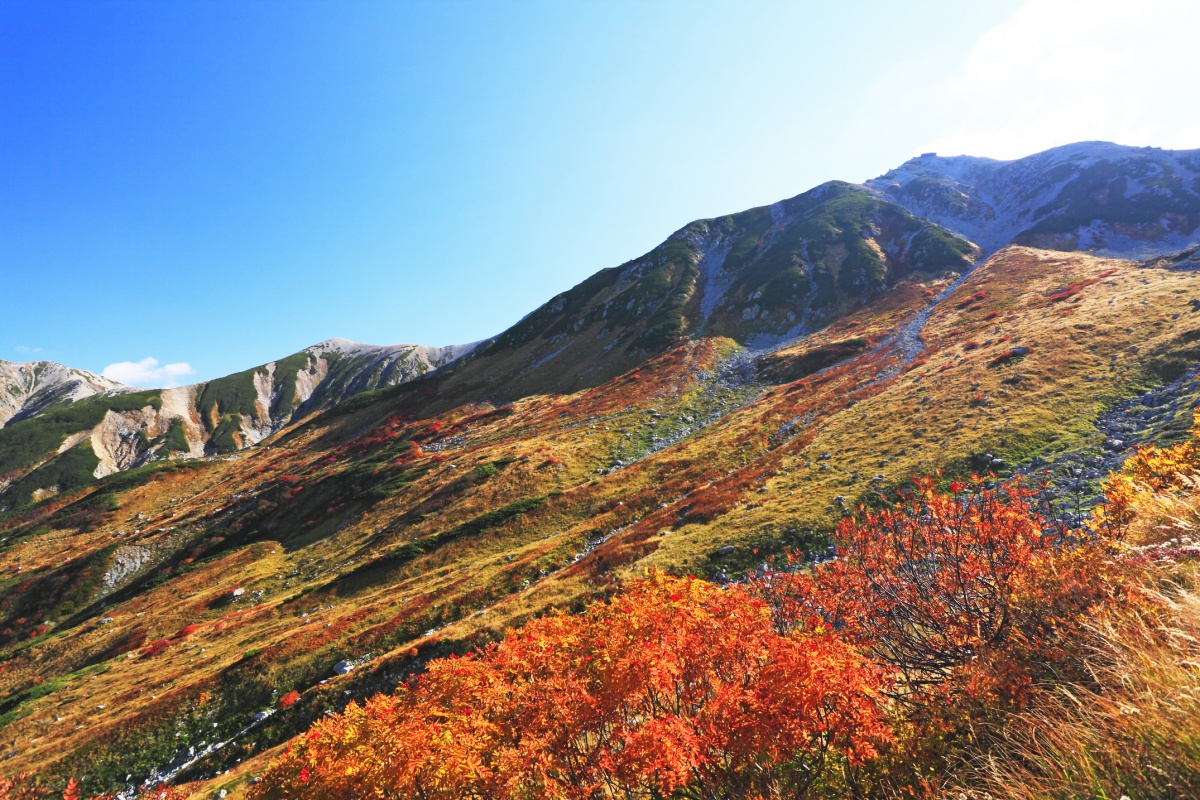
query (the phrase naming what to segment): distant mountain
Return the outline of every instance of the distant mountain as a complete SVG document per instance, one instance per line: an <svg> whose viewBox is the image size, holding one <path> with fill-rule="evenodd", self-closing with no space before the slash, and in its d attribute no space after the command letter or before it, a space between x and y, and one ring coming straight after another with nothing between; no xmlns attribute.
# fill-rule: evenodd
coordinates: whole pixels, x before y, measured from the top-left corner
<svg viewBox="0 0 1200 800"><path fill-rule="evenodd" d="M563 392L597 384L643 361L651 353L697 335L724 337L759 348L819 329L914 272L928 276L971 268L979 249L969 242L858 185L834 181L775 204L686 225L648 254L617 267L602 270L567 292L559 294L487 344L443 380L443 396L459 396L455 388L486 392L491 398L538 392Z"/></svg>
<svg viewBox="0 0 1200 800"><path fill-rule="evenodd" d="M969 156L943 157L926 153L865 184L876 196L899 204L916 216L935 222L982 246L989 253L1011 243L1061 250L1080 250L1121 257L1143 258L1178 251L1200 241L1200 150L1171 151L1148 147L1136 148L1101 142L1086 142L1062 146L1010 162Z"/></svg>
<svg viewBox="0 0 1200 800"><path fill-rule="evenodd" d="M1200 404L1200 242L1196 242L1196 155L1083 143L1013 162L924 156L864 186L834 181L779 203L685 225L648 253L561 292L489 342L460 348L374 347L335 339L267 364L192 387L139 390L94 384L54 394L71 379L23 378L9 405L20 408L0 430L0 706L6 774L28 772L58 787L77 776L87 796L173 782L193 796L239 795L271 786L267 764L318 721L407 680L442 655L469 653L547 611L581 609L651 568L727 582L785 557L824 561L841 519L912 488L914 475L968 482L971 475L1026 476L1064 531L1082 523L1104 480L1137 447L1187 438Z"/></svg>
<svg viewBox="0 0 1200 800"><path fill-rule="evenodd" d="M543 304L507 330L477 347L370 346L333 338L286 358L210 382L165 390L138 390L48 362L0 367L0 494L34 496L169 456L197 457L228 453L253 445L313 411L330 408L349 397L398 385L438 369L408 408L431 412L467 403L500 402L538 393L568 393L600 385L690 338L721 338L760 351L827 327L910 277L921 280L968 272L981 257L1011 244L1149 260L1200 244L1200 151L1171 151L1086 141L1011 161L926 154L862 185L833 181L774 204L688 224L641 258L601 271Z"/></svg>
<svg viewBox="0 0 1200 800"><path fill-rule="evenodd" d="M166 457L199 457L233 452L259 442L298 419L359 393L394 385L417 378L469 352L473 346L431 347L412 345L374 346L332 338L280 360L212 381L168 389L136 390L84 372L48 362L31 365L0 363L6 399L17 409L0 430L0 507L81 485L97 478Z"/></svg>
<svg viewBox="0 0 1200 800"><path fill-rule="evenodd" d="M132 388L95 374L48 361L41 361L21 363L0 360L0 426L31 417L50 407L99 395L136 391Z"/></svg>

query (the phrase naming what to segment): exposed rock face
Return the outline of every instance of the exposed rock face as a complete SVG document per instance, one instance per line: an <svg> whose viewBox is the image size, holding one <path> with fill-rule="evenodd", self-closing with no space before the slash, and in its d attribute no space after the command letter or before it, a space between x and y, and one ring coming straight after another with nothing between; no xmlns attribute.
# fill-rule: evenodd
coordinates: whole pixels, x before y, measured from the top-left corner
<svg viewBox="0 0 1200 800"><path fill-rule="evenodd" d="M982 246L989 253L1011 243L1061 250L1084 250L1117 257L1144 258L1184 249L1200 241L1200 150L1180 151L1129 147L1103 142L1083 142L1060 147L1009 162L969 156L941 157L928 153L866 183L873 192Z"/></svg>
<svg viewBox="0 0 1200 800"><path fill-rule="evenodd" d="M134 389L92 373L47 361L21 363L0 360L0 426L33 416L47 408L99 395L130 392Z"/></svg>
<svg viewBox="0 0 1200 800"><path fill-rule="evenodd" d="M20 494L53 493L84 479L98 478L164 458L190 458L232 452L259 442L309 413L322 410L358 393L395 385L424 375L471 351L474 346L428 347L414 345L374 346L333 338L288 357L246 371L204 383L161 390L136 390L87 373L47 362L16 364L0 362L3 390L0 394L10 427L0 429L0 495L15 483L24 485ZM71 404L69 419L38 416L49 409ZM32 438L54 441L45 452L31 451L26 443ZM29 436L39 427L44 436ZM46 481L37 479L45 466Z"/></svg>

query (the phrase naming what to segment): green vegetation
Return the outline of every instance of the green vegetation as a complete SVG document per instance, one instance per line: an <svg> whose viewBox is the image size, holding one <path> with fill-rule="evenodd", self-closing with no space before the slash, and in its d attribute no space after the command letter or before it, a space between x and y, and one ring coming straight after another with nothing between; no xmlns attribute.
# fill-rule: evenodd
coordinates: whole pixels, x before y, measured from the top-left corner
<svg viewBox="0 0 1200 800"><path fill-rule="evenodd" d="M222 454L236 452L240 447L240 441L242 414L232 414L221 418L210 439L209 446L215 453Z"/></svg>
<svg viewBox="0 0 1200 800"><path fill-rule="evenodd" d="M810 297L814 306L830 305L842 295L858 295L865 291L878 291L895 280L897 264L891 264L864 238L869 234L878 239L899 241L902 237L911 236L907 265L913 269L932 271L968 266L973 245L937 226L916 218L897 206L879 199L857 187L841 182L830 182L783 203L784 213L799 220L778 230L768 247L762 249L771 220L765 209L756 209L721 220L741 236L730 252L724 265L738 275L729 291L734 297L748 298L752 293L762 292L755 302L767 310L796 307Z"/></svg>
<svg viewBox="0 0 1200 800"><path fill-rule="evenodd" d="M27 469L56 451L68 436L92 428L101 422L109 410L119 412L139 410L146 407L161 408L161 397L158 391L145 391L120 395L90 398L48 410L37 416L0 428L0 475L12 475Z"/></svg>
<svg viewBox="0 0 1200 800"><path fill-rule="evenodd" d="M476 479L485 480L495 475L500 471L494 462L477 465L473 470L473 475Z"/></svg>
<svg viewBox="0 0 1200 800"><path fill-rule="evenodd" d="M771 356L764 367L766 374L776 381L795 381L867 350L870 343L866 338L855 337L849 339L828 343L812 348L794 356Z"/></svg>
<svg viewBox="0 0 1200 800"><path fill-rule="evenodd" d="M160 453L166 454L173 452L188 452L190 448L186 436L185 427L182 419L177 418L172 420L165 435L162 437L162 446Z"/></svg>
<svg viewBox="0 0 1200 800"><path fill-rule="evenodd" d="M383 556L360 566L335 581L336 585L359 584L365 576L389 572L448 543L471 536L477 535L542 506L550 499L548 495L519 500L480 515L451 529L407 543Z"/></svg>
<svg viewBox="0 0 1200 800"><path fill-rule="evenodd" d="M28 501L35 490L57 487L58 491L66 491L83 486L95 480L94 473L100 462L94 451L90 439L85 439L74 447L55 457L20 480L9 491L21 502Z"/></svg>

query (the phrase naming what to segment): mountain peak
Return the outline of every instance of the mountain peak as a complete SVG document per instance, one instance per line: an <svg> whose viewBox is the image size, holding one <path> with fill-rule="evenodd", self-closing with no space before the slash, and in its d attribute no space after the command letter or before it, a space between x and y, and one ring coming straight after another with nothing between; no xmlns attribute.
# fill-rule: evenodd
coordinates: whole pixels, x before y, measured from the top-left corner
<svg viewBox="0 0 1200 800"><path fill-rule="evenodd" d="M126 393L136 389L90 372L65 366L52 361L14 362L0 360L0 426L35 415L48 406L71 402L98 395Z"/></svg>
<svg viewBox="0 0 1200 800"><path fill-rule="evenodd" d="M976 243L990 253L1009 243L1063 250L1083 250L1111 256L1144 258L1184 249L1200 240L1200 150L1175 151L1091 141L1060 146L1018 159L1006 161L972 156L941 156L927 152L865 183L869 190Z"/></svg>

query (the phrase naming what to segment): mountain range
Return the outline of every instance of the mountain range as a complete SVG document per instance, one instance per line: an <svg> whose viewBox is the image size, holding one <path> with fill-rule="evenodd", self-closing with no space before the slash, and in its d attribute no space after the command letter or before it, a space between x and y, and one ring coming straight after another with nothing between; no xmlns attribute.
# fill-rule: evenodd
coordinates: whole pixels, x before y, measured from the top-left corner
<svg viewBox="0 0 1200 800"><path fill-rule="evenodd" d="M239 796L274 752L328 711L399 684L434 656L464 652L549 609L576 609L651 566L724 580L786 549L820 559L840 516L923 474L1045 473L1049 499L1086 514L1102 478L1138 443L1169 441L1188 431L1200 394L1200 153L1080 142L1014 161L926 154L863 184L834 181L773 204L685 225L644 256L596 273L486 341L458 347L372 346L333 339L260 367L194 386L143 391L47 362L0 366L0 551L8 571L0 590L0 724L13 767L82 778L88 791L114 790L164 778Z"/></svg>
<svg viewBox="0 0 1200 800"><path fill-rule="evenodd" d="M861 185L833 181L779 203L687 225L645 256L600 273L557 296L481 347L366 346L335 338L269 364L203 384L144 393L59 364L0 362L0 423L6 427L42 416L17 431L0 431L0 487L18 484L26 499L169 456L201 457L229 453L259 442L308 413L323 410L352 395L395 385L431 373L474 350L473 363L437 386L442 405L583 388L635 367L649 354L686 336L727 337L753 349L777 345L818 329L914 272L930 275L968 269L980 257L1009 243L1142 259L1182 250L1196 241L1200 220L1200 153L1089 142L1065 146L1014 161L926 154ZM66 404L74 408L68 419L43 413ZM32 469L45 475L21 480ZM66 454L83 442L83 452Z"/></svg>
<svg viewBox="0 0 1200 800"><path fill-rule="evenodd" d="M301 417L329 407L350 396L411 380L467 354L473 346L430 347L414 345L373 346L332 338L277 361L208 382L168 389L138 390L87 372L44 361L25 364L0 361L0 394L6 402L0 414L0 487L13 487L22 499L38 498L164 458L196 458L230 453L257 443Z"/></svg>

